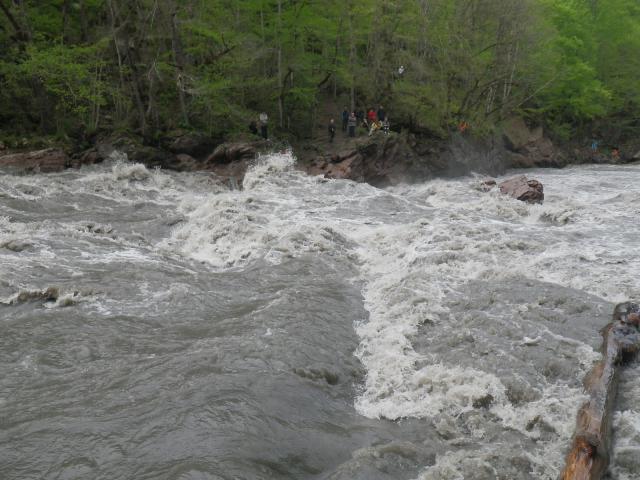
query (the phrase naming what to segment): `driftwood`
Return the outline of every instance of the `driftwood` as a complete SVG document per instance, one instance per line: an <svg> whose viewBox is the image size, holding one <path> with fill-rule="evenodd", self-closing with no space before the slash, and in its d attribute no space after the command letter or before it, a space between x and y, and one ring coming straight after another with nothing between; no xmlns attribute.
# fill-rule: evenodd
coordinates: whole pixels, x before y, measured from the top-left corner
<svg viewBox="0 0 640 480"><path fill-rule="evenodd" d="M599 480L608 468L611 442L611 415L614 406L619 372L622 366L632 360L640 349L640 322L639 305L631 303L623 303L615 307L613 321L602 330L603 340L603 358L585 377L585 389L590 399L580 408L577 418L577 424L572 447L566 459L566 465L560 477L561 480Z"/></svg>

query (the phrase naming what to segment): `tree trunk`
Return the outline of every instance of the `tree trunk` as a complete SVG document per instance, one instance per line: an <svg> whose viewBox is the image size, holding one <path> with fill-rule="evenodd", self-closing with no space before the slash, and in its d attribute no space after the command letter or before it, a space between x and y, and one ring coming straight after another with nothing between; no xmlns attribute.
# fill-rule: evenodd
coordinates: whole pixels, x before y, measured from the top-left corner
<svg viewBox="0 0 640 480"><path fill-rule="evenodd" d="M278 17L277 30L278 28L277 37L277 58L278 80L278 88L281 93L279 97L278 105L279 115L279 124L280 128L284 128L284 94L283 96L284 86L282 68L282 0L278 0Z"/></svg>
<svg viewBox="0 0 640 480"><path fill-rule="evenodd" d="M349 1L348 6L349 37L349 53L350 77L350 111L354 112L355 108L355 42L353 30L353 13L352 11L353 5L351 1Z"/></svg>
<svg viewBox="0 0 640 480"><path fill-rule="evenodd" d="M617 389L617 382L620 370L624 364L630 362L637 354L640 349L640 332L637 326L638 305L624 302L615 308L613 322L603 329L603 359L592 368L585 378L585 387L589 399L578 412L577 424L572 447L566 459L566 465L561 475L560 480L599 480L608 468L611 442L611 417Z"/></svg>
<svg viewBox="0 0 640 480"><path fill-rule="evenodd" d="M69 19L69 11L70 9L69 0L64 0L62 7L62 24L61 41L62 45L66 43L67 31Z"/></svg>
<svg viewBox="0 0 640 480"><path fill-rule="evenodd" d="M184 124L188 126L190 122L186 105L185 94L184 77L185 63L184 54L177 24L177 12L173 12L171 19L172 47L172 53L174 61L176 65L176 86L177 86L179 102Z"/></svg>
<svg viewBox="0 0 640 480"><path fill-rule="evenodd" d="M4 1L0 0L0 8L3 12L14 29L16 33L16 38L22 41L30 41L30 36L25 28L23 28L12 13L10 9L4 3Z"/></svg>

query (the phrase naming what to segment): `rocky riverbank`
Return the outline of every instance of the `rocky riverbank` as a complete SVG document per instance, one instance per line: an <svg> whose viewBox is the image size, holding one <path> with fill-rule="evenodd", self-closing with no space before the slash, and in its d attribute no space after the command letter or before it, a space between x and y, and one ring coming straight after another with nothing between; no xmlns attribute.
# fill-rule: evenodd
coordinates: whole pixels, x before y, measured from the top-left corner
<svg viewBox="0 0 640 480"><path fill-rule="evenodd" d="M569 164L596 163L626 163L640 158L631 145L618 158L594 151L585 146L566 145L558 146L545 136L541 127L529 128L522 119L514 118L504 123L501 134L483 139L457 133L446 139L431 135L404 132L385 135L381 132L353 139L345 138L332 145L319 140L298 143L292 147L298 160L298 167L314 175L323 175L328 178L349 179L378 186L425 180L436 176L457 176L472 172L496 175L510 168L563 167ZM0 151L0 168L25 172L50 172L103 162L115 151L124 152L130 160L153 168L157 167L180 171L209 171L220 177L221 181L240 185L249 164L260 154L288 147L253 137L240 138L233 142L217 141L199 133L187 132L172 132L155 145L151 145L132 135L108 136L95 139L91 148L73 153L54 148L17 152Z"/></svg>

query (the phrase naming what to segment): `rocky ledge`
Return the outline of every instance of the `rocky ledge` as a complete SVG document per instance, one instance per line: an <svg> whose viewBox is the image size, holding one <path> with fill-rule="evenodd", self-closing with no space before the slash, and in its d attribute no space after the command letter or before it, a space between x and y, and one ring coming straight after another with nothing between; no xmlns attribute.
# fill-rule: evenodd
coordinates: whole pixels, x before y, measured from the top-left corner
<svg viewBox="0 0 640 480"><path fill-rule="evenodd" d="M384 134L378 131L372 136L353 139L341 138L335 145L320 141L307 141L294 148L299 168L311 174L337 179L349 179L381 187L400 183L421 181L438 176L459 176L473 171L497 176L509 168L562 167L570 163L583 163L609 161L613 159L601 159L588 149L559 149L545 136L541 127L529 127L522 119L514 118L504 122L503 129L499 135L483 139L456 133L445 139L433 132ZM100 163L116 151L124 152L130 161L141 163L150 168L158 167L178 171L210 171L232 185L241 184L248 166L259 154L275 151L275 144L252 136L238 137L236 141L224 143L200 133L178 131L168 133L154 145L145 144L141 139L131 135L109 136L93 140L95 146L70 156L60 149L50 149L18 153L5 153L0 149L0 168L25 172L54 172L72 167ZM527 184L511 185L509 194L528 202L541 202L543 197L542 186L532 185L528 179ZM633 161L636 156L622 157L617 161Z"/></svg>
<svg viewBox="0 0 640 480"><path fill-rule="evenodd" d="M82 165L82 161L78 159L71 159L63 150L51 148L47 149L20 153L15 153L0 155L0 166L9 170L23 171L37 173L46 173L62 171L67 168L78 167Z"/></svg>

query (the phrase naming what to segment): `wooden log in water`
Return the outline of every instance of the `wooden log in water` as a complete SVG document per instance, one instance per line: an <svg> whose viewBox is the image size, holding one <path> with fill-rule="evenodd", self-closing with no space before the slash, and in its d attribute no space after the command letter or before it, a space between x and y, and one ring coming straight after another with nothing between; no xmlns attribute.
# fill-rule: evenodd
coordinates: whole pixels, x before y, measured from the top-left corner
<svg viewBox="0 0 640 480"><path fill-rule="evenodd" d="M567 455L565 467L560 477L561 480L599 480L608 468L611 442L611 416L614 406L620 368L634 358L640 349L639 305L631 303L623 303L615 307L613 321L602 330L603 340L603 357L585 377L584 386L589 399L578 411L576 430L571 449Z"/></svg>

